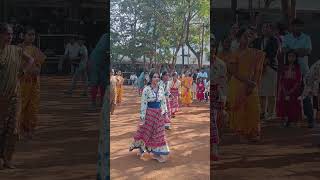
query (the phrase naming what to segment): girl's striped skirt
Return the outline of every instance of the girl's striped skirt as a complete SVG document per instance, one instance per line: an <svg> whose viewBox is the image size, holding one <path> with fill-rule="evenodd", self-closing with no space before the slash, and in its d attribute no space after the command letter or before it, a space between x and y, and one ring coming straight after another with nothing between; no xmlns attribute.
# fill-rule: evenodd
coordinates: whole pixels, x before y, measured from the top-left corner
<svg viewBox="0 0 320 180"><path fill-rule="evenodd" d="M159 108L148 108L146 112L145 120L143 124L139 126L137 131L135 135L134 136L134 140L130 147L130 152L134 149L139 149L141 153L147 152L152 153L158 155L168 155L169 153L169 148L166 141L165 134L165 119L164 115L161 114L161 109Z"/></svg>

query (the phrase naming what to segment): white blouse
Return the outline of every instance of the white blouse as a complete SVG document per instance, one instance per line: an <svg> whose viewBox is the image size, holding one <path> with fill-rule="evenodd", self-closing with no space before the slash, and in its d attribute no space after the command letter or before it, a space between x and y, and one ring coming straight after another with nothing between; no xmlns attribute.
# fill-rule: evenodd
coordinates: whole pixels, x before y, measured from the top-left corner
<svg viewBox="0 0 320 180"><path fill-rule="evenodd" d="M171 79L168 83L168 86L169 90L172 88L178 89L180 93L181 84L181 81L180 80L176 80L176 82L175 82L172 80Z"/></svg>
<svg viewBox="0 0 320 180"><path fill-rule="evenodd" d="M163 115L167 113L168 111L166 104L166 101L165 92L163 88L164 87L159 86L159 88L158 92L155 92L150 86L146 86L143 91L141 99L141 107L140 116L141 120L145 121L146 111L148 107L148 102L160 102L161 114Z"/></svg>

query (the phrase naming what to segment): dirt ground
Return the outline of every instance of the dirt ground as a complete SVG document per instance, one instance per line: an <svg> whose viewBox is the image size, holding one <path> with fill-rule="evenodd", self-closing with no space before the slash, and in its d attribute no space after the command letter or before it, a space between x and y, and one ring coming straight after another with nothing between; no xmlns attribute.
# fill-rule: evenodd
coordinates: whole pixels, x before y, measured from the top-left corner
<svg viewBox="0 0 320 180"><path fill-rule="evenodd" d="M16 163L17 169L13 170L4 170L0 171L0 179L4 180L94 180L96 177L96 170L98 139L98 132L97 123L99 119L99 113L87 111L88 107L88 97L80 97L80 92L76 92L73 97L67 97L62 93L70 83L70 77L54 77L41 77L41 95L40 120L36 131L36 135L34 139L30 141L21 141L17 143L16 152L14 158Z"/></svg>
<svg viewBox="0 0 320 180"><path fill-rule="evenodd" d="M172 130L167 132L167 138L170 148L171 153L169 159L166 163L160 163L154 160L144 161L140 160L136 155L137 151L129 152L129 146L133 139L133 136L137 128L137 124L139 119L140 99L137 95L137 92L130 87L126 87L125 92L125 98L123 104L116 109L115 114L111 118L111 132L110 136L111 140L111 153L110 157L111 165L111 179L128 179L132 180L137 179L146 179L163 180L167 179L196 180L208 180L210 173L209 133L209 105L204 103L195 103L190 107L186 107L182 108L180 113L172 120Z"/></svg>
<svg viewBox="0 0 320 180"><path fill-rule="evenodd" d="M263 124L262 131L262 142L255 144L246 144L240 143L238 138L229 132L225 132L220 148L221 161L213 163L213 180L294 180L320 180L320 148L316 147L316 142L320 143L319 128L314 129L312 130L302 125L304 127L293 127L288 129L281 127L280 120L273 120Z"/></svg>

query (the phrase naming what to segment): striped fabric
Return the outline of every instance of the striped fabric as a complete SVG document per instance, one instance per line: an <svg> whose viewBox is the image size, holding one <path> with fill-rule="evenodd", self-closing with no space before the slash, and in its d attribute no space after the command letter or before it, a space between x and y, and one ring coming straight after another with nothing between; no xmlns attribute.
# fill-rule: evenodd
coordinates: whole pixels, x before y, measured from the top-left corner
<svg viewBox="0 0 320 180"><path fill-rule="evenodd" d="M170 92L174 97L171 98L169 102L171 110L171 113L175 113L179 111L179 90L176 88L172 88L171 87Z"/></svg>
<svg viewBox="0 0 320 180"><path fill-rule="evenodd" d="M130 150L131 151L134 149L140 149L141 152L151 152L163 155L167 155L169 154L169 150L165 137L165 119L163 115L161 113L161 109L157 108L148 108L146 114L144 123L138 127L138 129L134 137L134 141L131 145Z"/></svg>

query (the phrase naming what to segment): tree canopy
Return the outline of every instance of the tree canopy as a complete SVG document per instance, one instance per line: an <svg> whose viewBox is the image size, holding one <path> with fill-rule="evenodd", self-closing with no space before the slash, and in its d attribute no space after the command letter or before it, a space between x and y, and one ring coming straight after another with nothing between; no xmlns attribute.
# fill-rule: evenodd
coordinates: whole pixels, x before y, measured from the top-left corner
<svg viewBox="0 0 320 180"><path fill-rule="evenodd" d="M202 37L205 44L209 41L209 24L210 4L209 0L126 0L111 0L111 16L110 20L111 28L111 57L113 62L121 62L124 57L128 57L134 64L138 58L144 57L149 59L153 64L161 63L176 64L177 55L180 49L186 44L197 58L201 65L201 51L208 51L206 48L202 49Z"/></svg>

